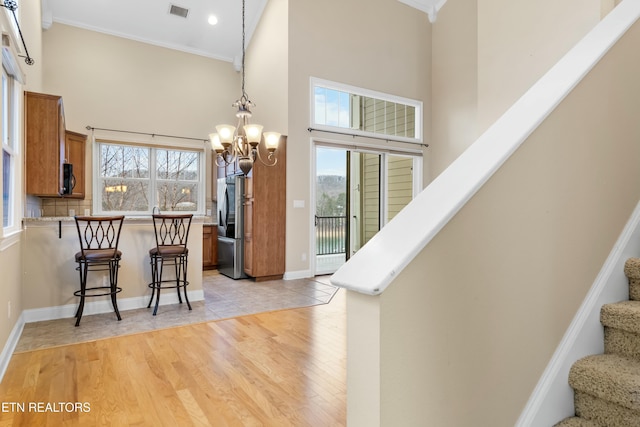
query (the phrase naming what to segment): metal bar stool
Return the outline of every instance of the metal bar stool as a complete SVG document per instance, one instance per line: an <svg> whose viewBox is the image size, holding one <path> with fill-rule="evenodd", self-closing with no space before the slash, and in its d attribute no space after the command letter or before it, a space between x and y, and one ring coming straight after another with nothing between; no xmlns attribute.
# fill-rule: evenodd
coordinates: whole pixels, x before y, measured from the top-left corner
<svg viewBox="0 0 640 427"><path fill-rule="evenodd" d="M89 216L75 216L75 220L79 238L81 251L75 254L75 260L78 264L77 270L80 275L80 289L73 294L81 298L75 316L77 320L75 326L79 326L83 311L86 297L110 296L112 304L118 320L121 320L116 300L116 294L123 290L117 284L119 264L122 253L118 249L119 238L124 216L93 217ZM109 271L109 286L99 286L87 288L87 276L89 271Z"/></svg>
<svg viewBox="0 0 640 427"><path fill-rule="evenodd" d="M153 219L156 242L156 246L149 251L151 264L152 282L148 285L153 291L147 308L151 307L155 295L155 304L153 315L157 315L161 288L176 288L179 302L182 303L181 288L183 289L184 297L189 309L193 309L188 299L186 287L188 286L187 275L188 250L187 243L191 221L193 214L164 215L160 214L154 214ZM165 262L174 266L175 279L163 279L163 270Z"/></svg>

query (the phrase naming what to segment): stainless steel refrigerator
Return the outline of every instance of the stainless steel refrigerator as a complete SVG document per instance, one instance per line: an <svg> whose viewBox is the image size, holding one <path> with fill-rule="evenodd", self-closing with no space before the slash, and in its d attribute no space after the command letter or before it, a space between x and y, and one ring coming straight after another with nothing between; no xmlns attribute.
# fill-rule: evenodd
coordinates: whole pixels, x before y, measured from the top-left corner
<svg viewBox="0 0 640 427"><path fill-rule="evenodd" d="M243 206L244 198L244 176L236 175L217 179L217 197L218 247L218 270L223 274L234 279L249 277L244 273L244 248L243 244L244 226L243 216L244 212Z"/></svg>

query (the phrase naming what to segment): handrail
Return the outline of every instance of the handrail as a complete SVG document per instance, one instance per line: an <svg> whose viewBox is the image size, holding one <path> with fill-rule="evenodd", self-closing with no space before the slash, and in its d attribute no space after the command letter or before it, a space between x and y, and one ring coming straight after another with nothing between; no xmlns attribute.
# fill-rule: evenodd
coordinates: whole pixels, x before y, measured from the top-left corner
<svg viewBox="0 0 640 427"><path fill-rule="evenodd" d="M345 263L330 279L333 285L364 294L375 295L381 294L387 287L519 147L636 21L640 15L640 1L629 1L620 3L537 82L462 154L391 221Z"/></svg>

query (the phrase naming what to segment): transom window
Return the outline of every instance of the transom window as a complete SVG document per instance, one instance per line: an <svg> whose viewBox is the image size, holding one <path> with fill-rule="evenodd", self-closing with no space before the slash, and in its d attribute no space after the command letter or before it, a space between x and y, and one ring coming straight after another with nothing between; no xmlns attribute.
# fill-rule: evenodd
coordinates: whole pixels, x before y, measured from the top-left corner
<svg viewBox="0 0 640 427"><path fill-rule="evenodd" d="M94 210L105 213L150 214L156 206L161 211L185 211L199 213L204 212L204 177L203 156L201 151L137 145L129 145L107 142L98 142L99 171L97 175L95 193L99 196Z"/></svg>
<svg viewBox="0 0 640 427"><path fill-rule="evenodd" d="M413 142L422 142L421 118L422 114L422 102L336 83L318 79L312 78L311 83L312 96L311 111L311 122L313 126L321 130L339 130L350 134L368 136L384 136L394 140Z"/></svg>

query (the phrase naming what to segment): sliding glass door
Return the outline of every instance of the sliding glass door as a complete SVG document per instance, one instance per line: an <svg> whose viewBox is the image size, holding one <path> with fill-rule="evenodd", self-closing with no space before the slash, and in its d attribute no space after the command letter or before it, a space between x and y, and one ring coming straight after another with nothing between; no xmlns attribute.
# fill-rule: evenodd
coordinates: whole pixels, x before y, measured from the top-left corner
<svg viewBox="0 0 640 427"><path fill-rule="evenodd" d="M415 193L414 182L414 163L420 158L409 155L399 155L370 151L357 150L336 146L317 146L316 147L315 212L314 220L315 258L315 274L329 274L334 272L367 242L412 199Z"/></svg>

